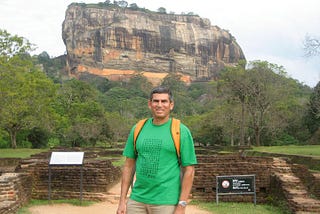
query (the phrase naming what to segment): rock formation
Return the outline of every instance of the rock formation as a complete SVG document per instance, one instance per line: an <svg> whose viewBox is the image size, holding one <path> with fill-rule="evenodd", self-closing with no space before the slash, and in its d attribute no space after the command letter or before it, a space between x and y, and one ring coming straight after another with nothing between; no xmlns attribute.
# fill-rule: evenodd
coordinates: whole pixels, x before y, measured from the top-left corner
<svg viewBox="0 0 320 214"><path fill-rule="evenodd" d="M243 52L233 36L227 31L211 25L210 21L194 15L181 15L157 13L141 9L123 8L115 5L95 4L73 3L67 7L63 28L62 37L67 49L67 68L70 76L78 76L85 72L105 77L111 80L125 81L133 75L140 73L147 77L150 81L156 84L167 75L171 73L180 74L182 79L186 82L211 80L217 78L220 70L227 65L234 65L240 60L245 58Z"/></svg>

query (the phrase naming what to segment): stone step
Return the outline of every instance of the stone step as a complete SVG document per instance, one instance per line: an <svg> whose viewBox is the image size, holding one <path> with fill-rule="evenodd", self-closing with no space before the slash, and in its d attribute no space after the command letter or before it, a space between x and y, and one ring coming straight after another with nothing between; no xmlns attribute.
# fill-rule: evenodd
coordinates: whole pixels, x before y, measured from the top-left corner
<svg viewBox="0 0 320 214"><path fill-rule="evenodd" d="M288 203L289 207L293 209L295 214L296 213L302 214L307 213L320 213L320 201L310 198L309 194L301 180L295 176L291 169L290 164L286 163L286 161L282 159L278 158L274 158L273 169L275 173L274 173L280 181Z"/></svg>
<svg viewBox="0 0 320 214"><path fill-rule="evenodd" d="M293 207L295 207L295 210L300 213L306 212L307 213L320 213L320 201L315 199L302 197L295 197L289 201L289 204Z"/></svg>

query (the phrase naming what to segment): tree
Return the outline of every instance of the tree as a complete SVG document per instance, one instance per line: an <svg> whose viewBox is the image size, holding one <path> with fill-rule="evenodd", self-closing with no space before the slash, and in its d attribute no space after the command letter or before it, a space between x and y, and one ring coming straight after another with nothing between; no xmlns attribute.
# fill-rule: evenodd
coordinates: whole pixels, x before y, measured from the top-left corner
<svg viewBox="0 0 320 214"><path fill-rule="evenodd" d="M94 146L98 140L105 140L111 138L112 134L110 131L109 127L103 106L97 101L99 92L85 82L74 79L72 79L63 83L58 91L59 95L55 104L55 108L60 117L59 119L60 123L57 129L57 133L62 142L64 142L72 146L80 146L83 144L89 144Z"/></svg>
<svg viewBox="0 0 320 214"><path fill-rule="evenodd" d="M248 86L247 88L248 83L248 79L246 78L247 74L245 68L245 63L246 62L242 61L235 67L231 67L227 68L227 72L225 72L222 76L220 83L222 87L221 88L221 89L228 100L226 103L229 104L233 103L233 107L238 100L240 103L241 108L240 115L241 115L239 123L240 125L240 139L239 145L244 145L245 141L245 126L246 120L245 115L247 98L248 94ZM237 121L237 119L235 118L229 118L229 120L233 121ZM230 114L229 117L233 115L238 116L235 114ZM232 143L230 144L233 144L233 136L231 139ZM234 126L230 126L228 127L232 127ZM234 111L229 110L232 112ZM234 133L233 130L232 133ZM229 94L230 96L227 95Z"/></svg>
<svg viewBox="0 0 320 214"><path fill-rule="evenodd" d="M254 61L249 63L246 69L241 63L237 66L233 68L228 68L223 73L219 82L219 91L223 101L218 105L224 110L228 109L227 117L220 117L220 120L227 120L230 122L219 123L231 137L231 145L233 138L240 140L240 145L244 145L246 137L251 137L255 142L256 147L262 145L262 136L268 136L269 139L279 137L289 126L290 122L294 121L294 113L300 112L304 101L297 91L297 83L291 79L287 78L283 67L264 61ZM239 125L240 137L236 137L237 129ZM234 120L235 126L231 125ZM214 118L219 118L216 114Z"/></svg>
<svg viewBox="0 0 320 214"><path fill-rule="evenodd" d="M285 72L283 67L264 61L254 61L250 62L247 74L248 81L247 88L247 99L246 104L248 111L251 116L251 128L253 129L256 147L261 145L261 135L263 131L267 128L269 123L267 119L272 120L271 113L275 113L278 112L274 110L281 101L290 97L290 90L286 87L288 86L283 80L285 76Z"/></svg>
<svg viewBox="0 0 320 214"><path fill-rule="evenodd" d="M128 2L126 1L120 0L122 1L118 1L118 6L120 6L122 8L126 8L128 6Z"/></svg>
<svg viewBox="0 0 320 214"><path fill-rule="evenodd" d="M134 10L135 10L139 9L138 5L135 3L130 4L129 7Z"/></svg>
<svg viewBox="0 0 320 214"><path fill-rule="evenodd" d="M312 137L317 139L317 142L319 137L320 136L316 136L319 135L320 121L320 82L318 82L318 83L315 87L310 97L310 99L308 105L308 112L306 117L307 123L306 121L309 130L312 135L315 135Z"/></svg>
<svg viewBox="0 0 320 214"><path fill-rule="evenodd" d="M52 113L53 112L50 104L55 95L55 87L52 81L47 78L43 72L39 71L37 67L33 64L32 59L27 52L32 50L31 45L28 41L21 37L11 35L5 31L0 31L0 99L0 127L7 131L10 136L12 148L17 148L16 134L23 129L32 129L36 127L41 127L50 128L52 124L50 124Z"/></svg>
<svg viewBox="0 0 320 214"><path fill-rule="evenodd" d="M9 69L2 73L0 81L0 88L1 92L0 97L1 102L0 105L0 125L9 133L11 140L12 148L17 148L16 136L19 131L23 129L31 129L37 127L45 127L49 129L53 126L50 123L53 112L50 104L55 96L55 87L52 81L50 81L41 71L21 72L12 68L13 70Z"/></svg>
<svg viewBox="0 0 320 214"><path fill-rule="evenodd" d="M162 14L166 14L166 9L163 7L159 7L158 10L158 12Z"/></svg>
<svg viewBox="0 0 320 214"><path fill-rule="evenodd" d="M0 29L0 59L6 61L17 55L22 54L24 54L33 50L34 50L34 45L32 44L26 39L17 35L12 35L5 30Z"/></svg>

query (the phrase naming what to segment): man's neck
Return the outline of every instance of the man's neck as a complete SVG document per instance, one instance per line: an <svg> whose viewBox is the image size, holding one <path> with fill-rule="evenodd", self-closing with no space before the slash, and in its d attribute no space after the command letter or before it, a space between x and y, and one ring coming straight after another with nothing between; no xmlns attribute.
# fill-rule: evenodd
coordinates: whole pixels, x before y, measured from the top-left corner
<svg viewBox="0 0 320 214"><path fill-rule="evenodd" d="M165 117L167 118L153 118L153 124L156 125L161 125L165 123L169 120L170 117Z"/></svg>

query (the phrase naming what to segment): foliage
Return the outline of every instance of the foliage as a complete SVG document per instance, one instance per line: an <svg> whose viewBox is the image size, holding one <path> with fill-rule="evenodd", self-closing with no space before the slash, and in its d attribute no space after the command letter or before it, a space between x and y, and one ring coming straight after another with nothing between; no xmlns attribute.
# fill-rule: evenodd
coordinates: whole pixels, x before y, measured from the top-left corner
<svg viewBox="0 0 320 214"><path fill-rule="evenodd" d="M160 7L160 9L159 7L157 11L162 14L166 14L166 9L164 7Z"/></svg>
<svg viewBox="0 0 320 214"><path fill-rule="evenodd" d="M42 129L38 127L34 127L34 128L30 130L30 132L27 137L28 141L31 142L32 146L32 148L46 148L48 143L49 135L47 131Z"/></svg>
<svg viewBox="0 0 320 214"><path fill-rule="evenodd" d="M149 93L153 86L143 75L137 75L125 82L115 82L90 74L81 74L78 79L71 79L63 74L65 59L61 57L51 59L48 53L44 52L37 56L31 57L28 53L33 47L26 39L16 36L12 36L5 31L0 31L0 147L8 147L8 141L12 142L12 147L29 146L36 148L59 146L94 146L98 143L104 144L116 141L125 141L132 125L139 119L150 116L147 104L149 97ZM196 142L204 144L235 145L276 145L299 144L307 142L318 143L320 138L319 119L319 83L313 90L297 81L287 77L283 67L264 61L254 61L247 64L241 61L237 66L225 68L219 77L219 81L203 82L195 82L188 85L181 81L181 75L170 73L161 84L170 87L173 92L175 105L172 116L179 118L190 128ZM110 2L106 1L103 6L110 6ZM113 7L120 7L117 3ZM133 8L138 5L129 5Z"/></svg>
<svg viewBox="0 0 320 214"><path fill-rule="evenodd" d="M54 85L46 76L43 72L39 71L32 61L32 58L25 52L32 50L30 43L22 38L17 36L12 36L5 31L0 31L0 43L1 47L0 51L1 55L0 62L0 116L0 127L8 132L11 140L12 148L17 148L16 137L17 133L23 129L31 129L38 126L41 126L45 128L50 128L50 121L52 110L50 104L55 95L55 89Z"/></svg>
<svg viewBox="0 0 320 214"><path fill-rule="evenodd" d="M111 89L112 88L117 86L121 84L119 83L110 81L107 79L103 77L98 76L93 74L87 73L85 73L79 76L79 80L81 80L84 82L89 83L89 85L95 88L102 93L104 93Z"/></svg>
<svg viewBox="0 0 320 214"><path fill-rule="evenodd" d="M12 35L5 30L0 29L0 57L1 63L2 63L11 59L15 56L22 54L24 54L34 49L34 45L33 45L26 39L17 35Z"/></svg>
<svg viewBox="0 0 320 214"><path fill-rule="evenodd" d="M310 132L314 137L313 141L318 142L319 142L319 138L320 139L317 134L320 128L320 81L315 87L310 97L310 99L308 105L308 110L306 116L306 123L308 128Z"/></svg>
<svg viewBox="0 0 320 214"><path fill-rule="evenodd" d="M66 63L66 59L65 55L59 56L60 57L51 58L47 52L43 52L38 55L39 56L34 56L33 59L34 63L41 65L41 67L48 77L54 81L56 83L61 83L65 77L66 76L67 76L64 71L65 69Z"/></svg>
<svg viewBox="0 0 320 214"><path fill-rule="evenodd" d="M282 66L277 65L261 61L252 61L245 70L240 63L239 67L226 69L220 81L220 90L225 100L224 105L231 104L230 112L234 111L235 107L239 108L238 112L231 118L226 118L230 121L234 121L236 124L240 124L240 146L244 143L246 138L250 144L254 139L254 144L258 146L262 144L267 144L266 140L269 141L283 135L283 133L296 118L295 114L299 112L301 116L304 115L303 109L305 109L305 100L306 96L301 97L301 94L297 93L298 87L298 83L286 77L286 74ZM302 134L304 129L294 123L297 129L301 128L300 136L304 136L307 134ZM230 130L234 134L236 130ZM229 128L234 126L229 124Z"/></svg>
<svg viewBox="0 0 320 214"><path fill-rule="evenodd" d="M97 91L87 83L74 79L65 82L61 86L58 92L59 95L55 103L55 108L59 116L59 123L56 130L57 136L61 142L68 146L80 146L86 144L95 145L98 140L105 140L112 137L110 132L108 123L104 113L104 108L98 101L98 91Z"/></svg>

